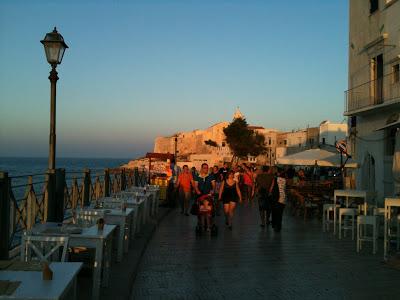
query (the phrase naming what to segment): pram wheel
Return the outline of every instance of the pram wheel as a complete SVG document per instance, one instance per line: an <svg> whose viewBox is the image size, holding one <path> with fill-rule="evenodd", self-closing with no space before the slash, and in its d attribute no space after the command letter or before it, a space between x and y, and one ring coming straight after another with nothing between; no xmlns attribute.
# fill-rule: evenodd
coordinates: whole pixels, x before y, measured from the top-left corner
<svg viewBox="0 0 400 300"><path fill-rule="evenodd" d="M218 227L214 224L211 229L211 236L217 236L218 234Z"/></svg>

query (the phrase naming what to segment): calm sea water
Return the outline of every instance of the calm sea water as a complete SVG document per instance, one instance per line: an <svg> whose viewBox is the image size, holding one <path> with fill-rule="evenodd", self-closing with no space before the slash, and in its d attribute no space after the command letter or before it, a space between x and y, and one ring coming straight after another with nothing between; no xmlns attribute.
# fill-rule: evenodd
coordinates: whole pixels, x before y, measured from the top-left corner
<svg viewBox="0 0 400 300"><path fill-rule="evenodd" d="M7 172L11 180L12 190L17 201L23 200L26 189L27 189L28 175L36 174L33 177L33 187L36 192L39 193L43 190L43 184L45 180L45 174L47 170L48 164L47 158L8 158L0 157L0 171ZM83 174L83 170L87 168L91 170L91 176L93 181L97 173L98 174L103 174L105 168L113 168L118 167L128 162L129 159L90 158L89 158L57 158L56 163L56 168L64 168L66 172L66 178L68 186L72 181L73 177L81 178Z"/></svg>
<svg viewBox="0 0 400 300"><path fill-rule="evenodd" d="M57 158L56 163L56 168L64 168L68 174L68 172L78 172L82 171L86 168L92 169L92 172L97 171L101 171L107 168L112 168L117 167L128 162L130 159L120 159L98 158ZM41 173L45 173L48 166L48 158L8 158L0 157L0 171L8 172L10 176L16 176Z"/></svg>

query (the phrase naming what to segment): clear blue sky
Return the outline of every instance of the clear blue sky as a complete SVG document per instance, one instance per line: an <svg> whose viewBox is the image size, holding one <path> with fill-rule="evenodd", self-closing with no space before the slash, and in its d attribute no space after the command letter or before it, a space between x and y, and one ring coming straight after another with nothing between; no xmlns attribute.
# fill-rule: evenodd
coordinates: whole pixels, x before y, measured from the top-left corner
<svg viewBox="0 0 400 300"><path fill-rule="evenodd" d="M230 121L237 105L251 124L286 130L317 125L324 119L341 122L343 118L343 93L347 86L348 4L346 0L324 1L319 0L253 1L183 1L98 1L39 1L2 0L0 6L0 156L47 156L49 128L49 82L47 78L50 68L45 59L43 48L39 41L56 25L69 47L58 70L60 79L57 86L57 155L61 157L134 157L152 149L154 137L181 131L207 127L218 121Z"/></svg>

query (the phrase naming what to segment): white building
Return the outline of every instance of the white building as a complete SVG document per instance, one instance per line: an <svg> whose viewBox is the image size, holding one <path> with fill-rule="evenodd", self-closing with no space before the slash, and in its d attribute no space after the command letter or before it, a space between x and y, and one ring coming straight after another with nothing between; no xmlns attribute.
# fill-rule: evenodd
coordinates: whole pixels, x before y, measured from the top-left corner
<svg viewBox="0 0 400 300"><path fill-rule="evenodd" d="M323 145L330 145L334 146L338 140L345 140L347 136L347 133L348 125L346 124L331 123L330 121L323 121L320 125L319 139L319 143Z"/></svg>
<svg viewBox="0 0 400 300"><path fill-rule="evenodd" d="M394 189L392 169L396 130L398 126L400 107L400 89L399 74L400 52L400 1L394 0L349 0L350 14L348 91L346 91L345 116L349 116L349 136L353 156L361 166L356 173L356 188L376 191L380 204L385 196L392 196Z"/></svg>

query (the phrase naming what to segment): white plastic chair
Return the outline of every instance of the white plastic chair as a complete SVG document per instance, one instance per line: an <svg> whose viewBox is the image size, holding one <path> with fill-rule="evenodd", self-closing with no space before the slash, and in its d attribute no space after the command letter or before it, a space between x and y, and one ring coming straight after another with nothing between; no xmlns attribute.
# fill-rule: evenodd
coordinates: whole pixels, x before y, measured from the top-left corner
<svg viewBox="0 0 400 300"><path fill-rule="evenodd" d="M379 226L378 217L376 216L369 216L361 215L357 217L357 252L361 251L362 246L362 242L368 241L373 243L373 254L375 254L377 249L377 242ZM368 236L367 233L367 225L372 226L372 236Z"/></svg>
<svg viewBox="0 0 400 300"><path fill-rule="evenodd" d="M334 223L334 221L333 219L335 214L334 213L334 204L324 204L323 207L323 221L322 219L323 232L329 231L329 226ZM340 208L340 206L338 203L336 206L336 209ZM330 216L332 211L332 219Z"/></svg>
<svg viewBox="0 0 400 300"><path fill-rule="evenodd" d="M68 247L69 238L64 236L33 236L23 234L21 241L21 261L31 261L33 256L31 255L34 254L40 262L44 262L55 261L66 262L66 255ZM60 257L58 251L62 246L62 250L61 259L56 259Z"/></svg>
<svg viewBox="0 0 400 300"><path fill-rule="evenodd" d="M354 240L355 230L356 224L357 209L353 208L339 208L339 215L338 219L339 225L339 239L343 238L342 237L342 229L344 232L344 236L346 236L346 231L351 229L352 233L352 240ZM351 223L350 224L346 224L346 217L350 218Z"/></svg>

